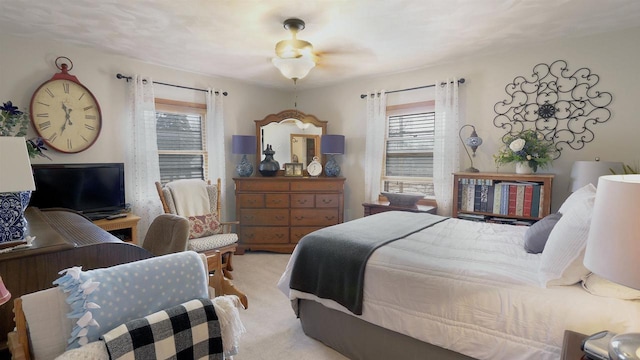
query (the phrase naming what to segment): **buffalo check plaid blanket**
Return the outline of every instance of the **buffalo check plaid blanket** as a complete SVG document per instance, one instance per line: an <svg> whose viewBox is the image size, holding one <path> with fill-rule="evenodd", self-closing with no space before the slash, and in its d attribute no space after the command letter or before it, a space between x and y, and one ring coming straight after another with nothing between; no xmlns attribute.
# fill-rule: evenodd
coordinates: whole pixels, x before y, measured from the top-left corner
<svg viewBox="0 0 640 360"><path fill-rule="evenodd" d="M132 320L119 326L103 335L104 340L111 359L223 359L223 347L219 322L212 302L208 299L195 299L168 309L157 312L142 318Z"/></svg>

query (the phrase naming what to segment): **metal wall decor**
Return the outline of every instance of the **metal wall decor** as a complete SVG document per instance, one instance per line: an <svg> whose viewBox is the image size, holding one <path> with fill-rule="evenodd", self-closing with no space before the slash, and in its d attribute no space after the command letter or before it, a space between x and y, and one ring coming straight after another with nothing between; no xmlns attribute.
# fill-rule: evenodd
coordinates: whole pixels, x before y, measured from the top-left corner
<svg viewBox="0 0 640 360"><path fill-rule="evenodd" d="M524 76L518 76L505 87L508 98L495 104L494 109L497 115L493 121L495 126L508 130L503 138L516 135L526 129L533 128L542 133L546 140L553 141L557 150L553 159L559 158L565 145L575 150L579 150L594 139L594 132L590 129L593 125L606 122L611 118L611 112L607 107L612 101L612 93L595 90L600 77L587 68L581 68L574 72L569 71L566 61L558 59L549 65L542 63L535 66L529 80Z"/></svg>

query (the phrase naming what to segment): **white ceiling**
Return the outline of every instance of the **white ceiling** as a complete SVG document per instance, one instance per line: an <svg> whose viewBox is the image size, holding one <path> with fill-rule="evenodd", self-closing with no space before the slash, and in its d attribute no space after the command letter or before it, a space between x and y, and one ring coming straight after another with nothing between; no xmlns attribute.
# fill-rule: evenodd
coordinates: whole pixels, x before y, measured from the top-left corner
<svg viewBox="0 0 640 360"><path fill-rule="evenodd" d="M291 88L291 81L283 78L271 62L276 42L290 36L281 24L286 18L297 17L306 21L306 28L297 37L311 42L320 57L318 65L308 76L298 82L300 87L315 87L343 81L356 77L372 76L431 66L458 57L488 53L564 37L576 37L626 28L640 26L640 0L314 0L0 0L0 33L62 41L177 69L204 74L228 77L275 87Z"/></svg>

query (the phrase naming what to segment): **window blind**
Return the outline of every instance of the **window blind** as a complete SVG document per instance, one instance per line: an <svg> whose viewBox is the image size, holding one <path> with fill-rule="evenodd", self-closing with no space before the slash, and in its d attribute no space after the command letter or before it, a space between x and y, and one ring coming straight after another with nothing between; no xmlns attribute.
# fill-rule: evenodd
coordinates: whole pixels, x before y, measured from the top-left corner
<svg viewBox="0 0 640 360"><path fill-rule="evenodd" d="M422 112L388 116L388 129L386 142L385 167L382 186L385 191L394 192L405 192L422 193L428 196L434 196L432 183L433 171L433 154L435 127L435 112Z"/></svg>
<svg viewBox="0 0 640 360"><path fill-rule="evenodd" d="M204 179L205 163L205 155L203 147L203 140L202 115L198 114L176 113L157 111L156 116L157 121L156 126L157 142L159 154L159 160L161 179L162 184L167 182L179 179Z"/></svg>

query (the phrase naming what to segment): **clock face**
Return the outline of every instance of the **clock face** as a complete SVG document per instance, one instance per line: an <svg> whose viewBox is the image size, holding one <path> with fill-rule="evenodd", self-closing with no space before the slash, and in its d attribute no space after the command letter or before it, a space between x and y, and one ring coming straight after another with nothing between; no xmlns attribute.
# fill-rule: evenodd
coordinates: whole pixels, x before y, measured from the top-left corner
<svg viewBox="0 0 640 360"><path fill-rule="evenodd" d="M67 153L76 153L87 149L96 141L101 129L101 113L98 102L88 89L78 83L65 79L57 79L48 81L41 85L34 94L31 101L30 115L34 127L41 138L51 147L59 151Z"/></svg>
<svg viewBox="0 0 640 360"><path fill-rule="evenodd" d="M312 162L307 166L307 172L308 172L310 176L318 176L321 174L322 170L322 166L318 161L317 157L314 157Z"/></svg>

